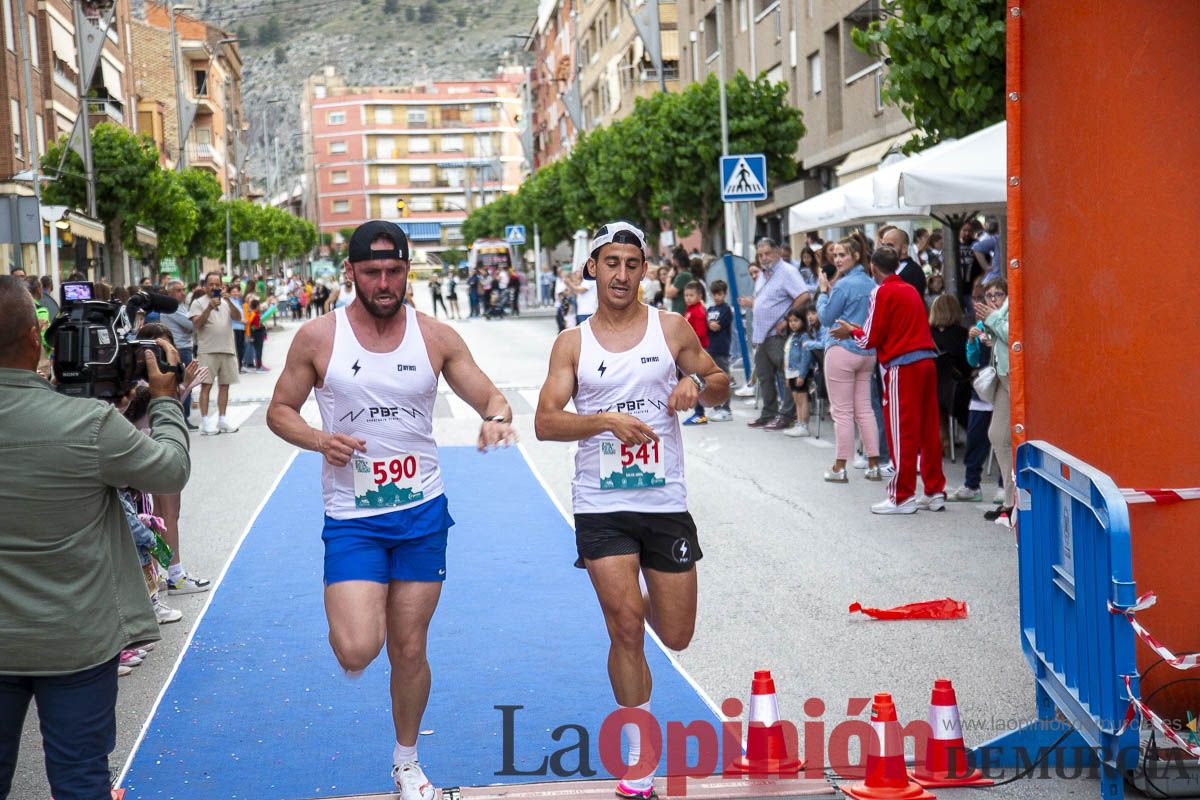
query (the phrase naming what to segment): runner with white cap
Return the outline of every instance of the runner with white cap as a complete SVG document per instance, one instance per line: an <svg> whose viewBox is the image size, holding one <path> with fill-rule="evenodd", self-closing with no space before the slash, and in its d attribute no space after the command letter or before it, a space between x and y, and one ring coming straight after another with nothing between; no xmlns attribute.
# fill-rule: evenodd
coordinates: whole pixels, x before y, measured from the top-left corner
<svg viewBox="0 0 1200 800"><path fill-rule="evenodd" d="M644 653L644 620L668 648L686 649L694 631L697 603L696 561L702 557L695 525L687 510L681 429L677 413L692 411L697 400L714 405L727 400L728 378L703 349L691 325L680 315L652 308L637 301L637 289L646 272L649 252L643 232L625 221L602 225L592 242L584 274L595 281L599 310L579 327L562 332L554 344L536 415L536 434L541 440L579 442L572 491L579 567L587 569L598 597L610 635L608 670L617 705L649 711L652 679ZM617 785L617 796L644 799L653 796L652 773L637 780L624 778ZM637 763L642 753L638 726L626 723L622 728L629 745L627 764ZM564 410L573 398L575 412Z"/></svg>
<svg viewBox="0 0 1200 800"><path fill-rule="evenodd" d="M476 364L458 332L404 303L410 263L408 241L403 229L391 222L376 220L362 224L350 239L344 271L355 288L352 303L306 323L295 336L266 417L271 430L292 445L324 455L324 597L332 649L343 669L353 677L366 668L387 643L395 740L392 775L402 800L432 800L435 791L419 764L416 743L432 680L426 654L428 628L446 577L447 533L453 523L444 492L431 419L440 377L484 419L478 440L480 451L515 440L508 401ZM321 429L310 428L299 410L314 388L322 419Z"/></svg>

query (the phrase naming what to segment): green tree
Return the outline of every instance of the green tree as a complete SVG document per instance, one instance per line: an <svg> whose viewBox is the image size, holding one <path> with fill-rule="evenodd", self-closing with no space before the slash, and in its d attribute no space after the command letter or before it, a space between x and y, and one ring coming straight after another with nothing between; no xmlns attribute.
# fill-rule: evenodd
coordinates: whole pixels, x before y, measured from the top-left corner
<svg viewBox="0 0 1200 800"><path fill-rule="evenodd" d="M223 258L226 246L225 223L225 205L221 200L222 191L219 182L210 172L190 167L179 174L180 184L194 204L197 219L194 233L188 241L184 255L190 258L204 257L218 259Z"/></svg>
<svg viewBox="0 0 1200 800"><path fill-rule="evenodd" d="M282 27L278 17L273 14L259 27L257 37L257 43L262 46L267 46L277 43L282 37Z"/></svg>
<svg viewBox="0 0 1200 800"><path fill-rule="evenodd" d="M652 148L633 156L644 160L655 187L654 205L663 209L663 215L683 236L698 228L706 244L712 241L712 234L722 215L718 169L721 152L718 80L712 75L705 82L692 84L682 92L651 98L657 105L648 106L646 125L653 127ZM727 83L730 153L763 153L766 157L769 182L777 186L796 177L796 147L805 132L801 112L789 104L787 83L770 81L763 74L753 80L740 72Z"/></svg>
<svg viewBox="0 0 1200 800"><path fill-rule="evenodd" d="M178 186L162 179L158 150L149 138L135 135L125 128L111 123L102 123L94 128L91 135L96 186L97 215L107 230L111 263L117 263L122 247L136 247L135 225L141 222L155 228L161 243L190 239L194 229L195 208L185 191L174 191ZM81 208L86 208L85 170L80 156L68 147L64 137L49 147L42 161L43 170L57 179L47 186L43 199L47 204L61 204ZM168 200L192 206L190 214L186 208L175 213L167 206ZM155 197L157 192L165 192L164 198Z"/></svg>
<svg viewBox="0 0 1200 800"><path fill-rule="evenodd" d="M435 21L438 15L439 10L436 3L432 0L424 0L419 7L418 15L419 21L423 24L429 24Z"/></svg>
<svg viewBox="0 0 1200 800"><path fill-rule="evenodd" d="M884 18L852 33L855 46L876 57L890 59L882 91L883 101L896 103L920 132L905 147L906 152L918 150L948 138L959 138L1005 118L1005 0L884 0Z"/></svg>
<svg viewBox="0 0 1200 800"><path fill-rule="evenodd" d="M179 173L170 170L160 169L150 175L147 200L140 214L140 222L156 230L158 245L158 255L179 258L187 256L189 245L196 233L198 220L197 205L190 196ZM130 245L137 248L136 242Z"/></svg>

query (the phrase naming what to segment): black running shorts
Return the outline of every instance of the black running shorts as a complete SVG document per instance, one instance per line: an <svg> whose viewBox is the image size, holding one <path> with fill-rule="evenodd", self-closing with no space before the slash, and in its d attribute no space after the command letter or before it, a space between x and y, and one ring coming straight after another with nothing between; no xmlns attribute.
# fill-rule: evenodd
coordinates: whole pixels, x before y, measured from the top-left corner
<svg viewBox="0 0 1200 800"><path fill-rule="evenodd" d="M578 556L574 566L585 569L585 559L597 559L616 555L639 554L642 568L668 572L686 572L693 568L694 563L703 557L694 521L689 512L653 513L623 511L618 512L574 514Z"/></svg>

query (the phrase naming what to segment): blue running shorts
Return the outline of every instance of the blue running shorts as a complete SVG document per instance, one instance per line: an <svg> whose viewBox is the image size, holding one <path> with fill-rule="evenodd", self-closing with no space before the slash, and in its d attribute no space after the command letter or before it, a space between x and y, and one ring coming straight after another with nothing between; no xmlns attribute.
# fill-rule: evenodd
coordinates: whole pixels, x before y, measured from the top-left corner
<svg viewBox="0 0 1200 800"><path fill-rule="evenodd" d="M379 515L339 521L325 516L322 538L325 545L324 566L324 581L326 585L349 580L365 580L385 584L393 580L404 581L440 582L445 580L448 530L455 523L449 513L445 494L417 506Z"/></svg>

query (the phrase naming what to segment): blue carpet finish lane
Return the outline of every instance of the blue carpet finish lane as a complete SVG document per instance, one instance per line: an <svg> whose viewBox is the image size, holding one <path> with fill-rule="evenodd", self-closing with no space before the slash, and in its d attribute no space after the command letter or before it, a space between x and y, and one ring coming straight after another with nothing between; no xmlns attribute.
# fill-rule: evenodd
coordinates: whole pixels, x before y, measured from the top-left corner
<svg viewBox="0 0 1200 800"><path fill-rule="evenodd" d="M388 695L389 667L383 654L357 683L344 678L329 648L322 599L320 456L303 452L293 463L252 528L223 581L151 723L123 784L136 800L285 800L388 791L393 738ZM419 744L421 760L436 786L475 785L553 780L556 776L504 776L503 718L496 706L524 706L514 713L514 767L527 772L577 739L572 732L556 743L551 733L564 724L579 724L590 733L590 767L605 777L598 753L599 726L614 706L606 672L607 634L586 572L574 568L574 534L516 450L480 454L469 448L442 448L441 457L455 527L451 530L447 580L428 644L434 684ZM647 653L655 680L654 711L661 720L717 720L656 645L648 641ZM574 753L565 760L569 768L579 761Z"/></svg>

